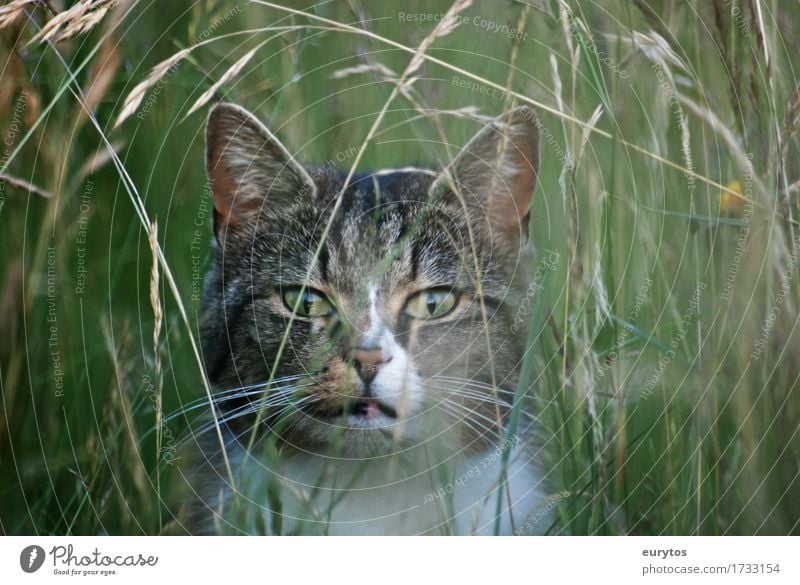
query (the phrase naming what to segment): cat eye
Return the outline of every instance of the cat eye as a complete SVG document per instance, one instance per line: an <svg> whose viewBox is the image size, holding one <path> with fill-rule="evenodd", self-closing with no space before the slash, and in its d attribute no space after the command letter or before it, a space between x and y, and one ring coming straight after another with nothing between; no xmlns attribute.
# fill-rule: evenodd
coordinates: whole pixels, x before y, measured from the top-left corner
<svg viewBox="0 0 800 585"><path fill-rule="evenodd" d="M290 311L295 311L296 306L296 315L307 317L325 317L331 315L335 310L333 305L329 299L321 292L307 288L304 290L300 287L293 287L283 291L283 300L285 304Z"/></svg>
<svg viewBox="0 0 800 585"><path fill-rule="evenodd" d="M457 305L458 299L455 293L446 289L428 289L415 294L407 302L403 312L409 316L418 319L437 319L448 315Z"/></svg>

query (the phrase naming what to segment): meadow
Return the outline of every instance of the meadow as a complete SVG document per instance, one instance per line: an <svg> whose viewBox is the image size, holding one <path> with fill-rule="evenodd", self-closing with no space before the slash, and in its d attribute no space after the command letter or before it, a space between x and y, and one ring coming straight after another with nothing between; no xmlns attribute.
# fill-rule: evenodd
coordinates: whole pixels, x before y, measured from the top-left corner
<svg viewBox="0 0 800 585"><path fill-rule="evenodd" d="M258 114L303 163L347 171L413 165L441 167L486 119L520 103L535 107L541 119L541 168L532 211L531 236L538 251L535 286L517 316L534 327L524 371L536 386L536 418L550 481L546 532L553 534L741 535L800 534L800 136L800 4L775 0L716 0L705 2L638 0L425 1L155 0L15 0L0 7L0 526L2 534L183 534L180 490L190 432L203 418L206 392L198 342L202 280L209 261L213 205L205 178L203 129L209 105L224 98ZM438 26L450 10L452 27Z"/></svg>

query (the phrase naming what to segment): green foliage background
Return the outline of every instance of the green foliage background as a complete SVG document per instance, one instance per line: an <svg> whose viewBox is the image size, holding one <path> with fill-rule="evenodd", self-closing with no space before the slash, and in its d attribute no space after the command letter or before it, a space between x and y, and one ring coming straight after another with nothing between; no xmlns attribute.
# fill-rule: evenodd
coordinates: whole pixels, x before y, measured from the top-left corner
<svg viewBox="0 0 800 585"><path fill-rule="evenodd" d="M800 175L797 132L800 7L788 2L551 1L477 3L462 14L462 25L432 45L426 54L483 78L481 82L429 61L418 72L413 95L396 98L359 168L441 164L477 130L478 124L455 115L421 116L419 107L444 110L475 107L493 117L509 104L490 81L543 104L542 165L533 213L532 236L540 252L557 253L559 259L548 273L542 314L526 314L540 328L532 363L541 402L540 422L558 519L549 532L572 534L797 534L800 530L800 348L798 337L798 182ZM152 252L118 170L102 153L111 142L152 218L195 337L199 318L196 281L207 265L211 229L203 163L204 108L186 117L189 108L237 59L269 37L266 26L297 26L265 44L241 72L216 93L257 113L306 164L333 163L344 172L394 86L389 72L402 73L411 54L364 34L315 28L323 23L257 3L146 0L122 3L89 33L54 45L27 42L51 16L39 7L1 31L0 126L3 171L18 181L2 181L0 223L0 532L8 534L179 534L186 452L173 449L202 408L167 420L160 456L155 443L156 397L160 392L167 415L204 396L201 376L173 295L162 272L159 284L164 324L155 347L150 296ZM444 13L449 2L348 0L340 2L279 2L416 48L437 22L408 16ZM142 107L118 128L112 127L127 95L158 64L180 50L209 38L149 91ZM93 126L72 93L72 76L87 96L102 131ZM588 121L599 106L601 136L568 119ZM335 78L335 72L364 64L371 70ZM559 6L570 7L573 31L559 17ZM49 198L19 186L19 179L42 188ZM670 100L677 90L696 107ZM748 204L718 186L741 192ZM699 179L681 171L689 163ZM59 11L72 2L50 2Z"/></svg>

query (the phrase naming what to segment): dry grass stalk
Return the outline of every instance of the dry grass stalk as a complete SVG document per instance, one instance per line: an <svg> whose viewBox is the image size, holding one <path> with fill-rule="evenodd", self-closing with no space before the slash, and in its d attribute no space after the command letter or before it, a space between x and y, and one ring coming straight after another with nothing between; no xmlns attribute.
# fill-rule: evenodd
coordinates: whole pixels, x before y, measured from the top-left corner
<svg viewBox="0 0 800 585"><path fill-rule="evenodd" d="M673 33L669 21L669 17L668 13L660 15L651 7L646 0L632 0L633 3L642 14L650 27L671 47L684 53L682 44L677 39Z"/></svg>
<svg viewBox="0 0 800 585"><path fill-rule="evenodd" d="M112 430L122 425L125 431L123 435L126 441L119 443L120 449L129 449L129 461L142 461L140 447L142 441L135 424L136 416L130 396L133 392L130 375L133 368L133 362L130 355L131 334L126 324L121 333L115 336L108 318L103 318L101 322L103 337L113 370L113 380L103 412L103 419ZM134 487L139 494L148 494L150 482L145 475L143 466L134 464L129 469ZM101 462L105 460L101 445L105 442L111 443L111 438L98 437L100 441L93 449L86 449L96 453L91 459L95 462ZM86 473L86 477L94 477L98 473L96 468ZM125 506L126 514L129 515L128 520L132 520L129 507Z"/></svg>
<svg viewBox="0 0 800 585"><path fill-rule="evenodd" d="M195 46L182 49L167 59L156 65L145 79L134 87L128 95L124 102L123 107L114 124L114 129L120 125L136 111L149 90L157 84L168 72L185 58L192 50Z"/></svg>
<svg viewBox="0 0 800 585"><path fill-rule="evenodd" d="M30 5L34 4L37 0L13 0L4 6L0 7L0 29L8 26L24 13L25 9Z"/></svg>
<svg viewBox="0 0 800 585"><path fill-rule="evenodd" d="M472 5L473 0L457 0L451 6L431 34L426 37L418 47L403 76L406 80L415 74L425 61L424 55L435 40L449 35L458 25L460 21L457 17L463 11Z"/></svg>
<svg viewBox="0 0 800 585"><path fill-rule="evenodd" d="M791 140L800 127L800 85L794 91L788 105L785 123L786 138L784 143L787 144Z"/></svg>
<svg viewBox="0 0 800 585"><path fill-rule="evenodd" d="M475 106L467 106L456 109L440 109L427 107L419 103L415 99L412 103L418 113L390 126L386 126L375 134L376 138L384 134L388 134L397 128L417 121L421 119L432 119L436 121L443 115L476 121L485 125L490 123L496 118L493 116L480 114L480 110ZM444 132L440 132L440 137L445 136ZM443 137L443 142L447 139ZM446 149L448 144L444 144ZM453 160L451 156L449 160Z"/></svg>
<svg viewBox="0 0 800 585"><path fill-rule="evenodd" d="M148 240L153 258L149 290L151 306L153 310L154 318L153 336L154 356L154 365L157 375L160 379L161 365L159 347L159 340L163 323L163 310L161 306L159 293L160 287L160 277L158 257L159 246L158 245L158 224L156 219L152 221L148 234Z"/></svg>
<svg viewBox="0 0 800 585"><path fill-rule="evenodd" d="M52 193L27 181L4 173L0 173L0 181L4 181L14 186L27 191L33 194L46 198L52 198Z"/></svg>
<svg viewBox="0 0 800 585"><path fill-rule="evenodd" d="M641 52L652 62L660 66L664 73L671 78L672 72L672 67L676 67L682 70L683 73L688 75L688 69L686 65L683 61L671 47L664 37L653 31L649 33L644 33L637 31L633 32L632 40L634 47ZM630 41L626 37L623 41Z"/></svg>
<svg viewBox="0 0 800 585"><path fill-rule="evenodd" d="M382 64L377 62L371 62L338 70L331 75L331 79L342 79L354 75L366 73L378 73L387 79L396 79L397 75L394 71Z"/></svg>
<svg viewBox="0 0 800 585"><path fill-rule="evenodd" d="M68 40L89 31L101 21L108 12L118 4L119 0L83 0L51 19L32 39L29 43L60 42Z"/></svg>
<svg viewBox="0 0 800 585"><path fill-rule="evenodd" d="M728 74L731 90L728 94L731 110L736 113L739 109L739 97L741 93L741 65L737 59L731 42L733 29L728 24L726 13L730 14L734 7L732 4L726 12L722 0L713 0L714 19L718 38L716 44ZM734 116L735 122L739 134L744 136L744 122L741 116Z"/></svg>
<svg viewBox="0 0 800 585"><path fill-rule="evenodd" d="M160 281L159 264L158 225L157 220L153 219L148 232L148 240L152 256L152 264L150 280L150 301L154 316L153 335L153 347L155 398L155 412L156 418L155 425L156 447L156 485L160 500L161 487L160 483L160 465L163 429L163 396L162 367L159 341L163 324L163 310L160 300ZM161 524L160 511L159 505L159 524Z"/></svg>
<svg viewBox="0 0 800 585"><path fill-rule="evenodd" d="M557 61L555 55L551 53L550 56L551 74L553 82L553 92L556 99L556 104L559 111L564 112L563 94L562 96L563 88L560 73L559 74Z"/></svg>
<svg viewBox="0 0 800 585"><path fill-rule="evenodd" d="M187 117L206 104L214 95L220 87L238 75L251 59L262 45L262 44L249 51L232 65L217 81L197 99L185 116Z"/></svg>
<svg viewBox="0 0 800 585"><path fill-rule="evenodd" d="M687 107L691 112L706 123L727 145L740 173L744 176L752 175L753 183L764 202L768 202L767 188L759 177L755 176L751 163L733 132L719 118L711 109L702 106L675 90L676 99L683 105Z"/></svg>
<svg viewBox="0 0 800 585"><path fill-rule="evenodd" d="M587 143L603 112L603 104L598 104L589 120L588 125L583 128L582 134L575 165L577 167L582 159Z"/></svg>
<svg viewBox="0 0 800 585"><path fill-rule="evenodd" d="M161 81L164 77L172 72L180 62L184 60L193 50L224 37L242 34L243 33L230 33L221 37L213 37L193 44L179 51L155 66L147 77L133 88L125 99L123 107L114 124L114 129L119 126L137 110L149 90ZM260 32L277 31L277 34L259 44L259 48L278 36L303 28L329 30L331 27L307 26L303 27L302 26L282 26L266 27L259 29ZM238 70L228 77L226 72L225 82L240 72Z"/></svg>

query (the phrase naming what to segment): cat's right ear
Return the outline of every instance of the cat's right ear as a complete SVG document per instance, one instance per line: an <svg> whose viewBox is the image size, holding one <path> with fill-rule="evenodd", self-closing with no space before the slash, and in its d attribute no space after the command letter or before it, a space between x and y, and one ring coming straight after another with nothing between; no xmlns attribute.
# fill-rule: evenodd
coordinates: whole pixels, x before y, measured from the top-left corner
<svg viewBox="0 0 800 585"><path fill-rule="evenodd" d="M455 159L433 183L429 193L431 199L453 204L458 207L465 207L469 216L480 226L486 219L494 233L506 235L517 241L523 242L527 240L530 208L538 176L539 121L535 111L525 106L521 106L508 111L488 124L463 147Z"/></svg>
<svg viewBox="0 0 800 585"><path fill-rule="evenodd" d="M206 170L214 197L215 215L215 231L218 241L228 231L255 224L262 213L268 213L270 209L282 209L296 199L313 197L317 192L313 179L280 142L258 119L245 109L230 103L220 103L210 110L206 128Z"/></svg>

